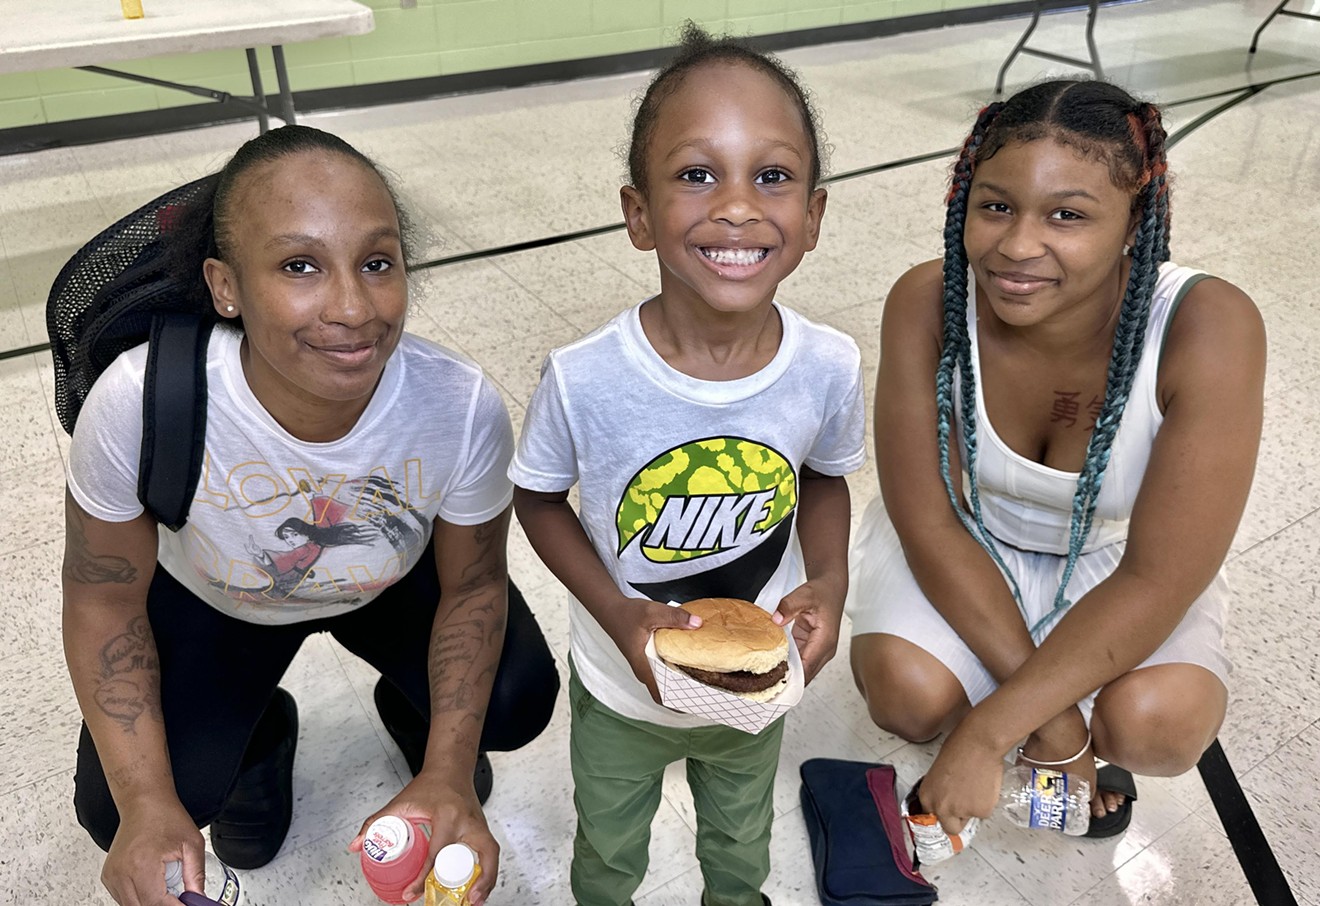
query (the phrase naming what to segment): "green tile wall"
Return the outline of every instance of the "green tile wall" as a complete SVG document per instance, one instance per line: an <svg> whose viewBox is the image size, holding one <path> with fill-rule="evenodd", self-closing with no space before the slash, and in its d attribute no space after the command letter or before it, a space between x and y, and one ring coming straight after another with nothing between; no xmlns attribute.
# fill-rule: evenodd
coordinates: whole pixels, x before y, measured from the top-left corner
<svg viewBox="0 0 1320 906"><path fill-rule="evenodd" d="M689 17L715 32L766 34L883 19L1007 2L1011 0L552 0L417 0L415 8L402 9L399 0L362 0L375 11L375 28L370 34L287 46L286 54L293 90L330 88L493 69L650 49L673 42L680 24ZM193 95L124 82L74 70L0 75L0 129L199 103ZM215 88L237 94L250 92L245 54L238 50L162 57L119 64L114 67L158 78ZM266 91L276 88L268 52L260 52Z"/></svg>

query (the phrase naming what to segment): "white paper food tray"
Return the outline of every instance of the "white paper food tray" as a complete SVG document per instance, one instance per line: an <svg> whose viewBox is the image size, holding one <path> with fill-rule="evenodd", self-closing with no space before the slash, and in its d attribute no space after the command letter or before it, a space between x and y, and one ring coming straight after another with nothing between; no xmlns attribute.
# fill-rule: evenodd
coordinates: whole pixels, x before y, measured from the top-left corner
<svg viewBox="0 0 1320 906"><path fill-rule="evenodd" d="M648 639L645 652L656 679L663 705L683 712L701 716L751 734L756 734L799 702L804 691L804 675L799 653L788 624L782 628L788 638L788 684L774 699L765 703L754 702L729 692L706 685L666 665L655 651L654 634Z"/></svg>

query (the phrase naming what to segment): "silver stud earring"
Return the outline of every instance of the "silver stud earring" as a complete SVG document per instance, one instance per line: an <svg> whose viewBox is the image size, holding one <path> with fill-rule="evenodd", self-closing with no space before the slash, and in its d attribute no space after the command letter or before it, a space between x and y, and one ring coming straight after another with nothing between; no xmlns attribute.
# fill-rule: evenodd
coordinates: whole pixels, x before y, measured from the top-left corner
<svg viewBox="0 0 1320 906"><path fill-rule="evenodd" d="M225 309L227 313L232 313L235 311L235 307L232 305L227 305ZM1125 248L1125 255L1127 252Z"/></svg>

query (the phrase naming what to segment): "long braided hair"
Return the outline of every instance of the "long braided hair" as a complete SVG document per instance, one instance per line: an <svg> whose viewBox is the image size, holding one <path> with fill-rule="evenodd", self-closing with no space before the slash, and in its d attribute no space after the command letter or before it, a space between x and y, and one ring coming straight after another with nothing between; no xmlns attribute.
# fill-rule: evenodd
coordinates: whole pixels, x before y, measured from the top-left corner
<svg viewBox="0 0 1320 906"><path fill-rule="evenodd" d="M1140 358L1159 266L1168 260L1170 217L1165 134L1158 107L1135 100L1119 87L1103 81L1049 81L1028 88L1007 100L983 108L953 168L944 230L943 299L943 344L936 375L937 424L939 463L949 500L962 522L1006 576L1019 607L1023 606L1019 587L983 521L977 478L976 380L967 321L968 261L963 239L968 197L976 167L1011 142L1028 142L1048 138L1068 146L1091 159L1107 162L1114 185L1133 191L1133 215L1138 218L1129 276L1115 332L1104 397L1073 496L1067 558L1051 611L1030 627L1033 636L1070 606L1065 593L1084 544L1091 532L1097 499ZM958 418L966 451L970 513L962 505L950 467L949 443L954 414L954 375L961 396Z"/></svg>

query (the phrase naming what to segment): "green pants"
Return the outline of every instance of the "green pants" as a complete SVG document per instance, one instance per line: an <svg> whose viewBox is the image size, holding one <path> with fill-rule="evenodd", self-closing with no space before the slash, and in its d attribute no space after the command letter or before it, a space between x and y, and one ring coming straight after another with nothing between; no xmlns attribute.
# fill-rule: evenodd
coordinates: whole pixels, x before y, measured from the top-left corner
<svg viewBox="0 0 1320 906"><path fill-rule="evenodd" d="M571 870L571 888L578 906L628 906L647 869L651 823L661 799L663 771L669 763L684 758L697 816L696 851L705 884L704 906L762 906L760 890L769 872L769 846L773 816L773 789L783 729L782 717L754 736L719 724L692 729L676 729L627 718L604 706L585 689L574 671L570 672L571 756L577 824Z"/></svg>

